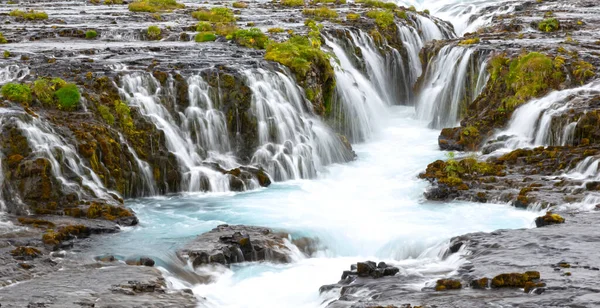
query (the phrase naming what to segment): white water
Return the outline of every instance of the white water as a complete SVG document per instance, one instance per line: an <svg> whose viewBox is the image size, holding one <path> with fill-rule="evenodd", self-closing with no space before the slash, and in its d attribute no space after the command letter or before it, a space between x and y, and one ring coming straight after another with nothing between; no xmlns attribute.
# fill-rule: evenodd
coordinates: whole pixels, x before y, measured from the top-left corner
<svg viewBox="0 0 600 308"><path fill-rule="evenodd" d="M454 26L456 33L460 36L468 32L474 32L479 28L488 24L494 16L511 13L515 10L515 6L521 4L523 1L509 0L393 0L392 2L408 7L413 6L420 11L427 9L431 12L431 14L444 20L450 21Z"/></svg>
<svg viewBox="0 0 600 308"><path fill-rule="evenodd" d="M12 81L20 80L24 78L29 75L29 68L18 65L7 65L7 66L0 68L0 85Z"/></svg>
<svg viewBox="0 0 600 308"><path fill-rule="evenodd" d="M577 102L577 98L600 94L600 81L594 81L581 87L553 92L544 97L532 100L521 106L513 113L507 129L496 134L496 136L506 135L511 137L506 143L506 149L554 145L565 145L572 141L576 122L570 123L564 126L563 131L551 132L552 117L559 116L572 108L572 104Z"/></svg>
<svg viewBox="0 0 600 308"><path fill-rule="evenodd" d="M457 126L460 116L460 112L465 109L468 104L481 93L487 80L485 56L475 57L473 48L465 48L458 46L444 46L437 55L430 60L423 77L420 93L417 98L417 112L420 119L430 122L432 127L440 128ZM469 71L477 78L474 87L469 88Z"/></svg>
<svg viewBox="0 0 600 308"><path fill-rule="evenodd" d="M390 261L402 268L402 276L410 273L424 275L413 288L418 289L437 278L448 274L457 268L457 259L441 260L439 254L447 240L452 236L475 231L491 231L500 228L530 227L533 219L538 213L516 209L508 205L461 203L430 203L423 200L422 194L428 184L415 178L427 163L445 156L437 147L438 131L426 128L428 123L415 119L414 107L396 107L386 108L386 124L371 142L354 146L359 158L353 163L331 165L318 179L276 183L267 189L237 194L194 194L182 196L134 200L127 203L138 213L142 227L129 230L98 245L98 251L120 255L145 254L156 256L156 251L172 251L197 235L223 223L260 225L291 232L294 237L306 236L319 238L325 248L317 258L301 260L290 265L250 264L226 270L214 284L193 286L195 294L207 298L207 307L278 307L277 303L285 302L287 307L319 307L326 298L319 295L318 289L321 285L337 282L342 272L352 263L369 259ZM170 277L175 286L189 287L183 282Z"/></svg>

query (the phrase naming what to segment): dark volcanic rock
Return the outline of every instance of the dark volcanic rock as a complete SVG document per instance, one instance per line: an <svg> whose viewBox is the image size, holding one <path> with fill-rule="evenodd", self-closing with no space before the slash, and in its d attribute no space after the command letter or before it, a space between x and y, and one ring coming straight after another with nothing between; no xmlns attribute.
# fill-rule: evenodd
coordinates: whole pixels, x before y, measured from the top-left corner
<svg viewBox="0 0 600 308"><path fill-rule="evenodd" d="M182 250L178 251L179 257L192 263L194 267L214 263L227 266L231 264L236 263L255 261L265 261L281 263L287 263L291 261L291 256L292 252L285 244L287 234L275 233L268 229L261 227L237 225L220 225L212 230L199 236L192 242L185 246Z"/></svg>

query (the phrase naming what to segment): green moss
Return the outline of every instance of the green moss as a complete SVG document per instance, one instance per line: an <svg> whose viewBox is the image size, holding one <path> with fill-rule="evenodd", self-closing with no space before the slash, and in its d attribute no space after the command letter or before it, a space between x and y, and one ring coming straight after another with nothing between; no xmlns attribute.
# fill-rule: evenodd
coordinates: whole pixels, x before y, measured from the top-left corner
<svg viewBox="0 0 600 308"><path fill-rule="evenodd" d="M121 101L116 101L115 104L115 111L119 118L121 126L124 131L129 134L134 132L134 125L133 120L131 116L131 112L129 106Z"/></svg>
<svg viewBox="0 0 600 308"><path fill-rule="evenodd" d="M207 22L201 21L203 22L199 22L196 27L196 31L199 32L213 31L213 29L212 25L208 22Z"/></svg>
<svg viewBox="0 0 600 308"><path fill-rule="evenodd" d="M302 77L304 77L313 64L326 67L333 72L333 68L329 62L329 55L320 49L318 44L314 44L309 38L302 36L293 36L287 41L280 43L274 42L268 45L265 59L278 62L290 68L295 73Z"/></svg>
<svg viewBox="0 0 600 308"><path fill-rule="evenodd" d="M310 9L305 9L301 12L305 15L313 17L316 19L333 19L338 17L338 15L336 11L328 8L326 7L318 7L320 8Z"/></svg>
<svg viewBox="0 0 600 308"><path fill-rule="evenodd" d="M577 81L582 84L584 83L589 79L595 76L596 74L595 72L596 68L590 63L583 60L580 60L574 63L573 64L573 74Z"/></svg>
<svg viewBox="0 0 600 308"><path fill-rule="evenodd" d="M18 219L19 223L23 224L24 225L30 225L37 228L53 228L55 227L54 223L51 222L46 220L39 219L26 217L19 217Z"/></svg>
<svg viewBox="0 0 600 308"><path fill-rule="evenodd" d="M539 30L545 32L553 32L559 30L560 26L559 22L557 19L553 18L547 18L549 19L545 19L540 22L539 21L538 28Z"/></svg>
<svg viewBox="0 0 600 308"><path fill-rule="evenodd" d="M31 89L26 85L15 83L7 83L2 87L0 91L5 99L19 103L23 104L27 104L31 102L32 98Z"/></svg>
<svg viewBox="0 0 600 308"><path fill-rule="evenodd" d="M281 0L281 5L291 7L296 7L303 6L304 4L304 0Z"/></svg>
<svg viewBox="0 0 600 308"><path fill-rule="evenodd" d="M366 15L370 18L375 19L375 22L379 28L386 29L387 29L393 25L394 25L394 15L391 11L385 10L375 10L371 11L369 11Z"/></svg>
<svg viewBox="0 0 600 308"><path fill-rule="evenodd" d="M238 30L233 33L233 38L237 44L250 48L260 49L264 49L269 41L267 36L258 28L252 28L247 30Z"/></svg>
<svg viewBox="0 0 600 308"><path fill-rule="evenodd" d="M506 110L512 110L528 100L544 93L553 85L561 82L563 78L562 72L555 70L554 61L545 55L536 52L532 52L511 61L509 65L508 75L505 78L507 87L514 91L514 96L505 98L504 102Z"/></svg>
<svg viewBox="0 0 600 308"><path fill-rule="evenodd" d="M195 37L195 41L201 43L199 42L215 41L217 38L216 34L214 32L210 31L204 31L206 32L201 32L196 35Z"/></svg>
<svg viewBox="0 0 600 308"><path fill-rule="evenodd" d="M148 38L151 40L160 40L161 38L161 29L157 26L153 25L148 27L147 32Z"/></svg>
<svg viewBox="0 0 600 308"><path fill-rule="evenodd" d="M9 51L5 50L3 53L3 56L5 59L11 57L11 53Z"/></svg>
<svg viewBox="0 0 600 308"><path fill-rule="evenodd" d="M540 278L539 272L532 271L525 273L514 273L500 274L493 278L491 284L492 288L504 288L508 287L519 288L524 288L527 282L531 282L532 280L536 280Z"/></svg>
<svg viewBox="0 0 600 308"><path fill-rule="evenodd" d="M436 291L455 290L460 289L462 288L462 284L459 280L451 279L441 279L436 282L436 286L435 289Z"/></svg>
<svg viewBox="0 0 600 308"><path fill-rule="evenodd" d="M92 203L88 209L86 213L86 217L90 219L101 218L112 221L118 218L125 217L130 217L134 215L128 210L124 208L109 205L105 204L104 205L96 203Z"/></svg>
<svg viewBox="0 0 600 308"><path fill-rule="evenodd" d="M18 9L12 11L8 14L11 16L28 20L44 20L48 18L48 14L46 12L42 11L38 11L32 10L22 11Z"/></svg>
<svg viewBox="0 0 600 308"><path fill-rule="evenodd" d="M374 0L357 0L356 3L360 3L364 6L369 7L373 7L382 8L386 9L393 10L397 8L397 6L395 3L391 2L380 1Z"/></svg>
<svg viewBox="0 0 600 308"><path fill-rule="evenodd" d="M476 44L480 43L480 39L478 38L473 38L469 39L461 40L459 43L460 46L464 46Z"/></svg>
<svg viewBox="0 0 600 308"><path fill-rule="evenodd" d="M8 42L4 36L2 32L0 32L0 44L4 44L8 43Z"/></svg>
<svg viewBox="0 0 600 308"><path fill-rule="evenodd" d="M89 228L88 228L83 225L69 225L60 228L57 230L49 230L42 236L42 240L45 244L55 246L59 244L64 241L71 239L75 237L84 237L89 236L90 232Z"/></svg>
<svg viewBox="0 0 600 308"><path fill-rule="evenodd" d="M145 12L154 13L162 11L170 11L176 9L184 8L186 5L179 3L175 0L139 0L134 2L130 3L128 7L130 11L135 12Z"/></svg>
<svg viewBox="0 0 600 308"><path fill-rule="evenodd" d="M33 82L32 89L33 93L38 101L43 105L50 106L54 105L54 93L56 89L54 83L50 80L46 78L40 78Z"/></svg>
<svg viewBox="0 0 600 308"><path fill-rule="evenodd" d="M197 11L192 12L192 16L197 19L201 21L205 21L217 23L230 23L235 22L235 18L233 13L230 8L220 7L216 7L209 10L202 8Z"/></svg>
<svg viewBox="0 0 600 308"><path fill-rule="evenodd" d="M89 30L85 33L86 39L93 39L97 37L97 32L94 30Z"/></svg>
<svg viewBox="0 0 600 308"><path fill-rule="evenodd" d="M104 105L99 105L98 108L98 110L100 114L107 124L108 123L109 125L113 125L115 121L115 119L114 115L110 112L110 108Z"/></svg>
<svg viewBox="0 0 600 308"><path fill-rule="evenodd" d="M349 20L353 21L356 20L360 19L360 15L355 13L349 13L346 15L346 19Z"/></svg>
<svg viewBox="0 0 600 308"><path fill-rule="evenodd" d="M237 1L235 2L231 5L235 8L241 9L249 7L248 6L248 4L244 2Z"/></svg>
<svg viewBox="0 0 600 308"><path fill-rule="evenodd" d="M59 108L66 110L70 110L74 109L78 106L81 96L79 90L75 84L68 84L58 89L54 94L58 100L58 104Z"/></svg>
<svg viewBox="0 0 600 308"><path fill-rule="evenodd" d="M406 12L407 11L402 10L398 10L396 13L397 16L402 19L407 20L408 20L408 16Z"/></svg>
<svg viewBox="0 0 600 308"><path fill-rule="evenodd" d="M270 28L266 31L269 33L274 34L286 32L285 31L283 28L277 27L273 27L275 28Z"/></svg>
<svg viewBox="0 0 600 308"><path fill-rule="evenodd" d="M27 258L32 259L41 256L42 254L40 250L36 248L32 247L22 246L20 246L9 252L11 255L16 258Z"/></svg>

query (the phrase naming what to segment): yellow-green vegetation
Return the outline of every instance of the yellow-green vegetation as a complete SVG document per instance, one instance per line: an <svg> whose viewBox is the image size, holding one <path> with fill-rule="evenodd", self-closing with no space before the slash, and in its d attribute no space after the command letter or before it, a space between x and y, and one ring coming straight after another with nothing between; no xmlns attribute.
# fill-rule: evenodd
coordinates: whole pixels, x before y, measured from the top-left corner
<svg viewBox="0 0 600 308"><path fill-rule="evenodd" d="M213 29L212 25L210 23L206 22L199 22L196 27L196 31L199 32L212 31Z"/></svg>
<svg viewBox="0 0 600 308"><path fill-rule="evenodd" d="M473 38L462 40L459 43L460 46L464 46L477 44L480 43L480 38L476 37L477 38Z"/></svg>
<svg viewBox="0 0 600 308"><path fill-rule="evenodd" d="M7 83L2 87L0 91L3 97L8 100L23 104L27 104L31 102L32 98L31 89L26 85L15 83Z"/></svg>
<svg viewBox="0 0 600 308"><path fill-rule="evenodd" d="M58 89L54 94L58 101L58 105L60 109L66 110L70 110L74 109L78 106L81 96L78 87L74 84L67 84Z"/></svg>
<svg viewBox="0 0 600 308"><path fill-rule="evenodd" d="M33 218L27 217L19 217L18 219L19 223L23 224L24 225L30 225L37 228L53 228L55 227L54 223L51 222L46 220Z"/></svg>
<svg viewBox="0 0 600 308"><path fill-rule="evenodd" d="M32 259L38 257L42 255L41 251L39 249L32 247L24 246L20 246L9 252L11 255L16 258L25 258Z"/></svg>
<svg viewBox="0 0 600 308"><path fill-rule="evenodd" d="M436 285L435 290L438 291L453 290L457 290L462 288L462 284L459 280L451 279L441 279L436 282Z"/></svg>
<svg viewBox="0 0 600 308"><path fill-rule="evenodd" d="M304 0L281 0L281 3L283 6L294 7L304 6Z"/></svg>
<svg viewBox="0 0 600 308"><path fill-rule="evenodd" d="M48 18L48 14L47 13L43 11L39 11L31 10L24 11L17 9L10 12L9 15L18 18L29 20L44 20Z"/></svg>
<svg viewBox="0 0 600 308"><path fill-rule="evenodd" d="M0 32L0 44L4 44L8 43L8 42L4 36L2 32Z"/></svg>
<svg viewBox="0 0 600 308"><path fill-rule="evenodd" d="M373 0L357 0L356 3L360 3L364 6L369 7L374 7L386 9L393 10L397 8L396 4L392 2L388 2Z"/></svg>
<svg viewBox="0 0 600 308"><path fill-rule="evenodd" d="M504 175L504 166L483 161L480 161L474 157L471 157L460 160L456 160L453 153L449 151L447 161L438 160L428 165L425 173L419 175L420 178L432 180L435 179L441 184L445 184L451 187L454 187L459 190L468 190L469 188L462 180L476 180L482 176L500 176Z"/></svg>
<svg viewBox="0 0 600 308"><path fill-rule="evenodd" d="M164 11L171 11L177 9L184 8L186 5L179 3L175 0L139 0L134 2L130 3L128 7L130 11L137 12L145 12L154 13Z"/></svg>
<svg viewBox="0 0 600 308"><path fill-rule="evenodd" d="M565 222L564 218L558 214L552 213L553 212L548 212L543 216L537 217L535 221L537 227L541 227L551 225L557 224L561 224Z"/></svg>
<svg viewBox="0 0 600 308"><path fill-rule="evenodd" d="M89 30L85 33L86 39L93 39L97 37L97 32L94 30Z"/></svg>
<svg viewBox="0 0 600 308"><path fill-rule="evenodd" d="M233 38L237 44L247 47L251 48L260 49L264 49L268 42L268 38L260 29L256 28L252 28L247 30L243 29L237 31L233 33Z"/></svg>
<svg viewBox="0 0 600 308"><path fill-rule="evenodd" d="M400 18L406 20L408 20L408 16L406 12L407 11L402 10L398 10L397 12L396 10L396 15Z"/></svg>
<svg viewBox="0 0 600 308"><path fill-rule="evenodd" d="M407 9L412 12L416 12L417 11L415 7L416 6L411 6Z"/></svg>
<svg viewBox="0 0 600 308"><path fill-rule="evenodd" d="M235 17L231 9L223 7L216 7L209 10L202 8L197 11L192 12L192 16L198 20L210 22L215 23L231 23L236 21Z"/></svg>
<svg viewBox="0 0 600 308"><path fill-rule="evenodd" d="M48 78L39 78L34 81L31 87L34 95L38 102L47 107L54 106L57 104L55 100L55 92L62 87L64 87L67 83L63 80L59 78L50 79Z"/></svg>
<svg viewBox="0 0 600 308"><path fill-rule="evenodd" d="M199 43L203 42L214 41L218 38L217 37L215 33L211 31L206 31L198 33L195 37L195 41Z"/></svg>
<svg viewBox="0 0 600 308"><path fill-rule="evenodd" d="M510 60L501 55L493 58L490 62L489 70L491 75L492 82L496 82L502 77L507 87L512 93L512 95L507 95L503 100L503 110L512 111L516 107L530 99L536 97L545 93L548 89L556 87L564 78L561 70L556 68L555 63L552 59L545 55L537 52L532 52L527 54L523 54L516 59Z"/></svg>
<svg viewBox="0 0 600 308"><path fill-rule="evenodd" d="M3 57L6 58L7 58L11 57L11 53L9 51L5 50L3 53Z"/></svg>
<svg viewBox="0 0 600 308"><path fill-rule="evenodd" d="M161 38L161 29L157 26L153 25L148 27L147 32L148 38L151 40L160 40Z"/></svg>
<svg viewBox="0 0 600 308"><path fill-rule="evenodd" d="M426 9L422 12L425 14L430 15L430 11L427 9Z"/></svg>
<svg viewBox="0 0 600 308"><path fill-rule="evenodd" d="M378 27L383 29L387 29L393 25L394 25L394 15L391 11L385 10L375 10L367 12L367 17L374 19Z"/></svg>
<svg viewBox="0 0 600 308"><path fill-rule="evenodd" d="M286 32L285 31L283 28L277 27L273 27L275 28L270 28L266 31L269 33L274 34Z"/></svg>
<svg viewBox="0 0 600 308"><path fill-rule="evenodd" d="M129 210L123 208L106 204L102 205L97 203L92 203L88 209L86 213L86 217L91 219L100 218L113 221L118 218L134 216Z"/></svg>
<svg viewBox="0 0 600 308"><path fill-rule="evenodd" d="M508 287L517 288L521 288L525 287L526 283L529 282L540 279L540 273L536 271L529 271L524 273L510 273L502 274L495 276L492 280L491 284L492 288L503 288Z"/></svg>
<svg viewBox="0 0 600 308"><path fill-rule="evenodd" d="M553 18L547 18L549 19L545 19L540 22L539 21L538 28L539 30L545 32L553 32L559 30L560 26L559 22L557 19Z"/></svg>
<svg viewBox="0 0 600 308"><path fill-rule="evenodd" d="M110 112L110 108L108 106L104 105L99 105L98 108L98 110L100 114L107 124L108 123L109 125L113 125L115 121L115 119L114 115Z"/></svg>
<svg viewBox="0 0 600 308"><path fill-rule="evenodd" d="M237 1L235 2L231 5L235 8L241 9L249 7L248 6L248 4L244 2Z"/></svg>
<svg viewBox="0 0 600 308"><path fill-rule="evenodd" d="M83 225L70 225L61 227L57 230L50 229L45 232L42 237L43 244L51 245L55 246L64 241L71 239L75 237L84 237L89 236L90 230Z"/></svg>
<svg viewBox="0 0 600 308"><path fill-rule="evenodd" d="M573 76L582 84L583 84L589 79L595 76L596 74L595 72L596 68L590 63L583 60L578 60L577 62L573 63Z"/></svg>
<svg viewBox="0 0 600 308"><path fill-rule="evenodd" d="M129 134L134 132L134 126L133 119L131 116L131 112L129 106L125 103L119 100L115 102L115 110L120 120L121 126L124 131Z"/></svg>
<svg viewBox="0 0 600 308"><path fill-rule="evenodd" d="M318 20L327 19L333 19L338 17L338 13L334 10L330 9L326 7L318 7L320 8L310 9L304 9L302 13L305 15L313 17Z"/></svg>
<svg viewBox="0 0 600 308"><path fill-rule="evenodd" d="M312 0L309 2L313 5L319 4L320 3L324 3L329 4L338 2L338 1L339 0ZM340 1L339 2L340 4L344 4L347 2L344 0Z"/></svg>
<svg viewBox="0 0 600 308"><path fill-rule="evenodd" d="M360 14L354 13L349 13L346 15L346 19L348 20L352 20L351 21L360 19Z"/></svg>

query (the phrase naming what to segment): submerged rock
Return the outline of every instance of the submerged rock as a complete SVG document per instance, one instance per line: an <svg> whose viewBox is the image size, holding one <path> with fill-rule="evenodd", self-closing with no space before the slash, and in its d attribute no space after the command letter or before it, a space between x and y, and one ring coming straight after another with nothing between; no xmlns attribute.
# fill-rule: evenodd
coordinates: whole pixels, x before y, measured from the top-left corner
<svg viewBox="0 0 600 308"><path fill-rule="evenodd" d="M190 262L195 267L210 264L220 264L226 266L236 263L258 261L266 261L280 263L289 263L292 259L292 251L288 248L286 234L272 232L271 230L266 228L253 226L235 225L220 225L212 230L199 236L177 253L179 257Z"/></svg>

